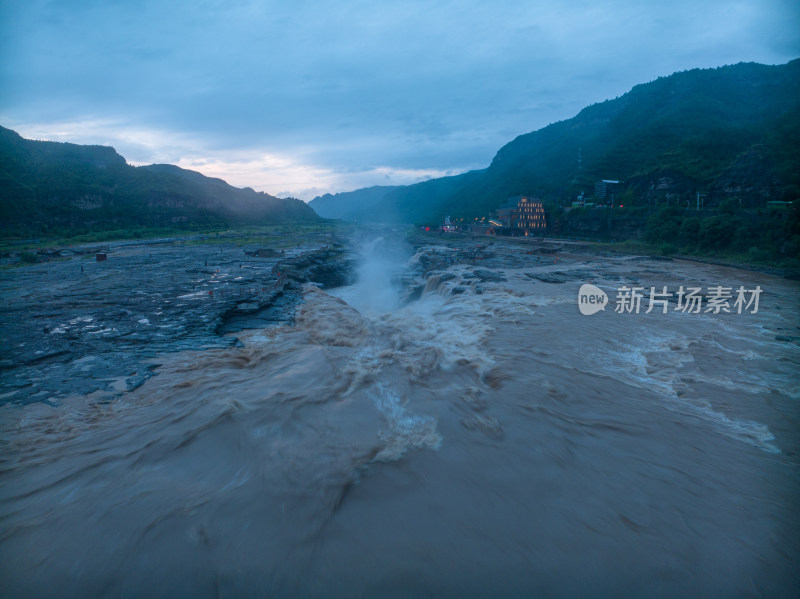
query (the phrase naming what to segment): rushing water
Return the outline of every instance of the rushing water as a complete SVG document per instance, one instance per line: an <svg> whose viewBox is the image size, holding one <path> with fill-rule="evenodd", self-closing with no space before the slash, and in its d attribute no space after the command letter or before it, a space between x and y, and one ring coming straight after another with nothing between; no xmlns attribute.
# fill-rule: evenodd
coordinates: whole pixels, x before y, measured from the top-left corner
<svg viewBox="0 0 800 599"><path fill-rule="evenodd" d="M3 406L1 414L0 573L4 597L222 597L711 596L730 597L797 596L800 528L798 514L798 346L782 338L797 336L797 285L773 277L705 265L578 256L492 269L497 278L480 282L469 264L448 264L424 277L418 267L424 248L412 256L377 240L365 245L359 284L327 292L308 284L294 325L241 333L241 346L166 356L158 375L116 402L102 403L78 396L60 405ZM612 309L582 317L575 304L582 281L610 289L633 282L649 285L761 285L765 290L758 314L616 314ZM542 282L531 275L557 272L567 283ZM418 300L406 301L410 283L423 290Z"/></svg>

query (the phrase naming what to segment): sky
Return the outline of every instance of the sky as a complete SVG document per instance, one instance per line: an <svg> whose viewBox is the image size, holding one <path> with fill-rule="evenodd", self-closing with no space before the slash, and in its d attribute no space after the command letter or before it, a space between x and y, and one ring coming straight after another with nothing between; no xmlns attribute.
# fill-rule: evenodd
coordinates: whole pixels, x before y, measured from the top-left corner
<svg viewBox="0 0 800 599"><path fill-rule="evenodd" d="M223 0L0 0L0 124L28 138L114 146L131 164L171 163L274 195L311 200L314 196L371 186L406 184L488 166L497 150L517 136L573 116L587 105L622 95L633 86L678 71L746 62L781 64L800 56L800 3L795 0L554 1L272 0L231 2Z"/></svg>

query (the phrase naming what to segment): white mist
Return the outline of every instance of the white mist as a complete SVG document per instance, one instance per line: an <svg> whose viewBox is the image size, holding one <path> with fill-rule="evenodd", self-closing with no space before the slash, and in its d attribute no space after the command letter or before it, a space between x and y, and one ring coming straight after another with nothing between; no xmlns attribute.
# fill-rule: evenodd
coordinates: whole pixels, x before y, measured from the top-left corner
<svg viewBox="0 0 800 599"><path fill-rule="evenodd" d="M339 297L362 313L383 314L398 309L401 304L401 284L398 278L407 266L409 254L398 242L384 236L379 236L361 243L359 249L360 263L357 269L357 279L355 284L343 289L332 290L331 294Z"/></svg>

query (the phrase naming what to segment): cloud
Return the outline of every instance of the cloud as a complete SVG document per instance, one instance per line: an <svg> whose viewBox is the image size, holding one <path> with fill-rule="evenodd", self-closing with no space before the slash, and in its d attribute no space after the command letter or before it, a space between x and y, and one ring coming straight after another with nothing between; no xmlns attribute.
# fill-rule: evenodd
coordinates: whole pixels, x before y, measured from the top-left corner
<svg viewBox="0 0 800 599"><path fill-rule="evenodd" d="M136 166L154 163L166 163L201 172L207 176L221 178L235 186L248 187L283 197L291 196L307 201L332 190L340 191L375 185L404 185L451 174L437 169L398 168L390 166L379 166L367 168L339 168L319 166L304 160L302 148L295 148L296 155L204 146L203 139L190 135L177 135L159 130L138 128L130 123L110 120L89 120L52 123L17 124L11 127L26 138L94 145L112 145L131 164Z"/></svg>
<svg viewBox="0 0 800 599"><path fill-rule="evenodd" d="M258 190L263 190L282 197L297 197L307 202L319 195L335 190L347 190L376 185L404 185L447 175L444 171L432 169L400 169L389 167L379 167L363 170L339 171L295 162L285 157L274 155L262 155L258 156L244 155L238 158L227 154L226 158L181 159L177 164L183 168L200 171L209 176L222 178L234 185L252 187ZM275 182L279 182L280 186L275 188Z"/></svg>
<svg viewBox="0 0 800 599"><path fill-rule="evenodd" d="M124 2L28 0L24 3L4 3L0 9L0 112L3 124L46 137L115 145L131 161L216 164L216 175L264 189L342 191L338 185L359 185L386 169L393 181L415 176L408 173L456 172L486 166L498 148L518 135L572 116L588 104L621 95L634 85L679 70L749 61L781 63L800 55L800 14L795 3L781 0L647 3L627 1L588 2L449 1L369 2L360 0L283 2L153 1ZM253 166L242 171L242 156Z"/></svg>

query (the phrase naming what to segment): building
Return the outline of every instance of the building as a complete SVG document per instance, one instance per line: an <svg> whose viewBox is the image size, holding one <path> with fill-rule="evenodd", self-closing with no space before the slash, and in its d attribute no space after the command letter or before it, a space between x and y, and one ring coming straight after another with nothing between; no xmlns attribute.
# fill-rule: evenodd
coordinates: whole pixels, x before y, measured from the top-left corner
<svg viewBox="0 0 800 599"><path fill-rule="evenodd" d="M547 230L547 222L545 210L540 200L526 196L516 196L508 200L504 205L497 209L497 220L504 227L525 235L543 233Z"/></svg>
<svg viewBox="0 0 800 599"><path fill-rule="evenodd" d="M441 231L446 232L458 232L458 227L452 223L449 216L446 216L444 221L441 227Z"/></svg>
<svg viewBox="0 0 800 599"><path fill-rule="evenodd" d="M616 180L601 180L596 183L594 194L596 200L601 201L607 200L612 203L613 203L615 196L618 195L618 189L620 182Z"/></svg>

